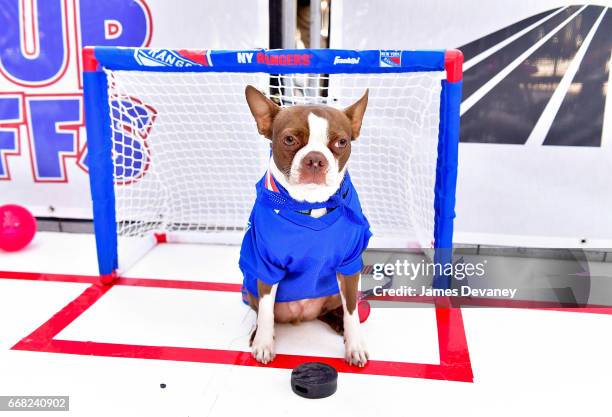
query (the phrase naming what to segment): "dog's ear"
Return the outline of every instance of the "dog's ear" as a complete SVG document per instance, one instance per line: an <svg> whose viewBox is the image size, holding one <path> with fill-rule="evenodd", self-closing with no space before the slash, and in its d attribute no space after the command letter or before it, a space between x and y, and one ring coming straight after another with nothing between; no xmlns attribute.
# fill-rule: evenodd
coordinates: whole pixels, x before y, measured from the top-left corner
<svg viewBox="0 0 612 417"><path fill-rule="evenodd" d="M245 96L251 112L256 122L259 133L269 139L272 139L272 123L275 117L280 110L279 106L269 99L253 86L248 85L245 89Z"/></svg>
<svg viewBox="0 0 612 417"><path fill-rule="evenodd" d="M351 122L352 132L352 140L356 139L359 135L362 123L363 117L364 116L368 101L369 89L366 90L362 97L356 102L344 110L345 115L349 118Z"/></svg>

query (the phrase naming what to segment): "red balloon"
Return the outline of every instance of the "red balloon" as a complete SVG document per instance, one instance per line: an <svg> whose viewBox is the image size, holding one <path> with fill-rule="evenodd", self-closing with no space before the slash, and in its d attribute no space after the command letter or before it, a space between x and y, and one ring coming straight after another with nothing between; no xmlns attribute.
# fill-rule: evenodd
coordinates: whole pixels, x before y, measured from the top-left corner
<svg viewBox="0 0 612 417"><path fill-rule="evenodd" d="M27 246L32 240L36 232L37 227L35 218L32 215L26 208L16 205L5 205L0 207L0 249L11 252L20 250Z"/></svg>

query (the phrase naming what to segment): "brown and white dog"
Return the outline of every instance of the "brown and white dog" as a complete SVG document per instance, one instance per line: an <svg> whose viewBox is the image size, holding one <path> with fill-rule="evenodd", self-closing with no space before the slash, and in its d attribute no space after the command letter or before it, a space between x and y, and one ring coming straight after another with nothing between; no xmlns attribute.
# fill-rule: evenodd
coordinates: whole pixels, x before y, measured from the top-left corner
<svg viewBox="0 0 612 417"><path fill-rule="evenodd" d="M343 181L351 151L351 144L359 135L368 100L368 91L355 103L343 110L321 105L298 105L286 108L281 108L252 86L247 86L245 92L247 103L256 122L259 133L271 141L272 156L270 160L269 171L294 200L313 203L326 201L337 191ZM357 309L359 274L347 276L337 273L339 294L324 297L285 302L274 302L278 285L269 285L258 278L257 283L258 297L248 294L248 301L252 308L257 311L257 326L251 337L252 355L258 361L265 364L273 360L275 355L274 338L274 323L298 323L305 320L321 319L331 325L335 330L344 335L346 362L363 367L368 359L368 353L362 333ZM326 214L326 207L311 210L310 216L320 217Z"/></svg>

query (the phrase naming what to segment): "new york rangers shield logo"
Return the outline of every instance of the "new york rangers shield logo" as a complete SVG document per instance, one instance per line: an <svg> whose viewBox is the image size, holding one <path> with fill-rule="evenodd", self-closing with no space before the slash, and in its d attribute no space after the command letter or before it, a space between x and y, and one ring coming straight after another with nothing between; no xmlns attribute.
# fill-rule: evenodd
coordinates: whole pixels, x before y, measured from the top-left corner
<svg viewBox="0 0 612 417"><path fill-rule="evenodd" d="M401 67L401 51L397 50L380 50L380 58L379 63L380 67Z"/></svg>
<svg viewBox="0 0 612 417"><path fill-rule="evenodd" d="M140 48L135 50L134 57L138 64L146 66L152 66L157 67L164 66L181 68L181 67L204 66L212 66L209 52L202 50L180 50L158 49L152 49Z"/></svg>

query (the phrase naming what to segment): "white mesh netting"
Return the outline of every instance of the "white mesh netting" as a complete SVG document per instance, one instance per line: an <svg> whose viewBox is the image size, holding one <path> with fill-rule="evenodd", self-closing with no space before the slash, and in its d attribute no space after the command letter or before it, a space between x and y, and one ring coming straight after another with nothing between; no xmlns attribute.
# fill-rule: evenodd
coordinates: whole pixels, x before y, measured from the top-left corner
<svg viewBox="0 0 612 417"><path fill-rule="evenodd" d="M434 215L433 203L437 153L440 96L442 73L303 75L279 75L235 73L167 73L124 71L106 71L108 76L114 163L117 225L119 237L141 237L157 232L174 232L188 241L228 242L227 235L241 235L254 200L254 184L266 172L269 156L269 142L258 134L244 97L244 87L249 83L266 92L282 105L317 103L343 108L353 103L369 88L370 94L360 138L354 143L349 170L375 237L417 243L422 247L430 247L433 239ZM283 85L280 90L269 85Z"/></svg>

